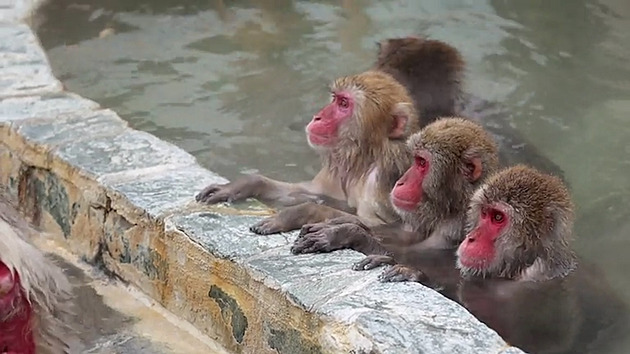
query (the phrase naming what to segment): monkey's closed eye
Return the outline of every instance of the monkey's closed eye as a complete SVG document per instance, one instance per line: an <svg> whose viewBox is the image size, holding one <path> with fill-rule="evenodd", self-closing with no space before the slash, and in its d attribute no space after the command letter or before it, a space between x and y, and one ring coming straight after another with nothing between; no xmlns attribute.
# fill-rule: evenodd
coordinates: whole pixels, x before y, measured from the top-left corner
<svg viewBox="0 0 630 354"><path fill-rule="evenodd" d="M415 159L416 166L417 165L421 167L425 167L426 165L426 160L425 158L420 156L416 156Z"/></svg>

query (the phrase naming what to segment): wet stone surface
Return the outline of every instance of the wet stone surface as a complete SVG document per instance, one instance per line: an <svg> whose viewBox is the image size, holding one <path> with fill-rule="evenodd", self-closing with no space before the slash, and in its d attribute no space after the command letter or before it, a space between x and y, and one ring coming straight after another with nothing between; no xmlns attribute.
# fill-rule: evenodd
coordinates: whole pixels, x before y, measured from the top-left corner
<svg viewBox="0 0 630 354"><path fill-rule="evenodd" d="M296 236L290 233L261 236L249 231L249 227L261 219L261 217L242 215L228 215L211 212L198 212L184 215L177 215L166 219L167 227L182 231L194 241L218 257L234 260L247 258L259 254L268 250L288 245Z"/></svg>
<svg viewBox="0 0 630 354"><path fill-rule="evenodd" d="M0 24L0 67L2 67L2 74L0 78L0 96L30 95L61 91L62 85L53 75L43 51L37 44L37 38L26 24Z"/></svg>
<svg viewBox="0 0 630 354"><path fill-rule="evenodd" d="M40 118L55 119L61 115L68 114L72 114L76 116L83 114L90 114L92 110L96 109L100 106L95 102L82 98L78 95L67 93L61 93L42 96L17 97L0 99L0 125L4 122L9 122L32 118Z"/></svg>
<svg viewBox="0 0 630 354"><path fill-rule="evenodd" d="M372 340L378 349L385 353L497 353L507 346L499 335L482 324L462 307L453 303L435 291L415 283L380 283L376 278L379 272L372 272L365 278L366 286L346 291L341 295L314 310L342 322L356 325L361 333Z"/></svg>
<svg viewBox="0 0 630 354"><path fill-rule="evenodd" d="M99 110L89 114L75 115L64 115L60 116L56 119L32 119L24 121L15 122L12 127L22 136L28 140L40 144L45 144L52 147L66 143L76 142L87 139L92 139L96 136L112 136L122 133L127 127L127 123L123 120L114 112L110 110Z"/></svg>
<svg viewBox="0 0 630 354"><path fill-rule="evenodd" d="M97 178L110 174L141 169L163 165L188 166L195 164L195 158L183 150L148 133L128 129L113 137L98 137L63 146L58 149L55 153L59 158Z"/></svg>
<svg viewBox="0 0 630 354"><path fill-rule="evenodd" d="M358 272L351 269L352 264L362 259L363 255L355 251L345 250L321 254L293 255L290 251L290 247L284 247L280 250L265 253L246 261L247 266L255 272L254 277L264 282L267 286L280 289L284 292L297 304L306 309L315 308L334 297L339 296L348 291L364 287L369 281L368 274L377 272Z"/></svg>
<svg viewBox="0 0 630 354"><path fill-rule="evenodd" d="M189 203L194 202L194 197L197 192L210 183L226 183L227 180L208 170L196 165L184 168L178 168L164 171L158 174L154 174L144 178L134 179L127 183L118 183L108 184L112 190L118 193L132 204L144 210L152 217L157 218L167 211L176 208L182 207Z"/></svg>

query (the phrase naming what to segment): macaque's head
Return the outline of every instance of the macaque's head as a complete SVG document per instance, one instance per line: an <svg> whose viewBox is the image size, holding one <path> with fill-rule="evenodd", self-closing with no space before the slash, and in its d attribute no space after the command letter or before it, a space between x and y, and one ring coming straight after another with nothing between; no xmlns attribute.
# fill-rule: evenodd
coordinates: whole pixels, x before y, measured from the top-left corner
<svg viewBox="0 0 630 354"><path fill-rule="evenodd" d="M331 101L315 115L306 127L306 132L309 144L314 148L320 150L327 150L347 144L359 145L368 150L373 144L379 146L391 139L406 139L410 131L417 127L418 119L411 100L405 88L389 75L381 72L369 71L357 75L339 78L333 84L331 90Z"/></svg>
<svg viewBox="0 0 630 354"><path fill-rule="evenodd" d="M494 175L474 193L468 214L466 239L458 247L458 266L464 275L476 275L514 279L538 279L563 274L572 268L574 260L569 245L572 236L573 216L573 207L569 193L560 179L519 164L504 170Z"/></svg>
<svg viewBox="0 0 630 354"><path fill-rule="evenodd" d="M479 125L471 121L460 118L442 118L428 125L423 129L409 138L408 145L413 155L414 160L411 166L397 182L391 192L391 203L403 217L407 214L422 218L418 213L422 207L428 205L446 214L463 213L474 190L487 175L495 171L498 165L497 148L493 138Z"/></svg>

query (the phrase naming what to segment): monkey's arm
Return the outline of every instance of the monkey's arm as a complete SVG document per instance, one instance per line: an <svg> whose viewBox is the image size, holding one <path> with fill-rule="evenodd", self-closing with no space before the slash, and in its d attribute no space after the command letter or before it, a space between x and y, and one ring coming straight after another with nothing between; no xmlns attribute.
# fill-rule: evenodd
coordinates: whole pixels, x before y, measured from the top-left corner
<svg viewBox="0 0 630 354"><path fill-rule="evenodd" d="M276 207L288 207L297 205L307 202L313 202L324 203L338 209L346 210L345 195L342 190L339 182L324 170L321 170L312 181L296 183L291 183L279 181L257 174L246 175L226 184L211 184L198 193L195 198L199 203L214 204L222 202L234 202L244 200L248 198L255 198L268 205Z"/></svg>
<svg viewBox="0 0 630 354"><path fill-rule="evenodd" d="M258 223L250 227L251 231L261 235L265 235L296 230L302 228L305 224L322 223L328 220L336 218L359 220L356 216L352 215L355 210L341 203L336 203L337 208L325 205L318 204L311 202L307 202L280 210L275 216L264 219Z"/></svg>
<svg viewBox="0 0 630 354"><path fill-rule="evenodd" d="M352 249L365 254L386 256L390 254L392 245L398 243L406 245L417 242L418 234L411 232L404 231L399 223L380 225L369 228L359 221L356 216L333 219L327 222L305 225L302 229L292 248L292 253L312 253L329 252L340 249Z"/></svg>

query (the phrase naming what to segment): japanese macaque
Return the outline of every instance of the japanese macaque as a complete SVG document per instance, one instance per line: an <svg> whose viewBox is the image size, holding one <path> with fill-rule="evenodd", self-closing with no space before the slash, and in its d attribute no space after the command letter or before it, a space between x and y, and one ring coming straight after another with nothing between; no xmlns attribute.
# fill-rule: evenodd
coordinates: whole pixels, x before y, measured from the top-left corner
<svg viewBox="0 0 630 354"><path fill-rule="evenodd" d="M465 61L457 49L444 42L414 36L386 39L378 43L378 55L373 69L389 73L406 87L414 101L420 120L420 128L440 117L457 116L465 117L479 123L495 137L499 147L500 162L504 167L521 163L533 166L543 171L559 176L563 176L563 171L523 137L518 130L512 127L508 118L511 114L499 106L464 92L462 87L464 80Z"/></svg>
<svg viewBox="0 0 630 354"><path fill-rule="evenodd" d="M18 353L22 354L43 353L70 353L77 343L69 325L72 314L71 285L61 269L44 257L43 253L27 242L30 233L34 232L13 207L0 191L0 353Z"/></svg>
<svg viewBox="0 0 630 354"><path fill-rule="evenodd" d="M408 145L414 159L413 164L396 183L390 194L391 201L403 223L376 226L371 228L348 217L333 219L326 222L304 225L292 248L293 253L329 252L337 249L350 248L373 256L362 267L373 267L383 262L390 263L398 256L402 257L412 249L416 251L423 249L453 249L463 240L466 211L473 192L498 166L497 147L492 137L479 124L460 118L442 118L430 124L409 138Z"/></svg>
<svg viewBox="0 0 630 354"><path fill-rule="evenodd" d="M394 256L395 261L402 262L382 272L381 281L416 281L435 288L448 297L460 303L479 319L497 332L509 343L530 352L543 353L602 353L618 346L629 331L627 306L612 292L603 275L594 267L578 260L570 245L573 238L573 207L568 190L560 179L520 164L503 170L488 178L473 194L467 214L466 237L456 250L439 254L411 249L401 257ZM371 263L369 257L364 264Z"/></svg>
<svg viewBox="0 0 630 354"><path fill-rule="evenodd" d="M331 87L332 101L315 115L306 127L306 133L309 145L322 156L322 168L312 181L292 184L273 180L260 175L248 175L228 184L208 186L196 196L197 201L210 204L227 201L233 202L252 197L272 206L287 207L274 216L266 219L251 227L252 231L259 234L268 234L298 229L304 224L322 221L339 216L356 214L365 225L376 225L396 221L398 217L389 202L388 193L412 161L405 143L410 134L418 130L418 119L412 101L404 87L388 74L376 71L369 71L357 75L344 77L335 80Z"/></svg>

